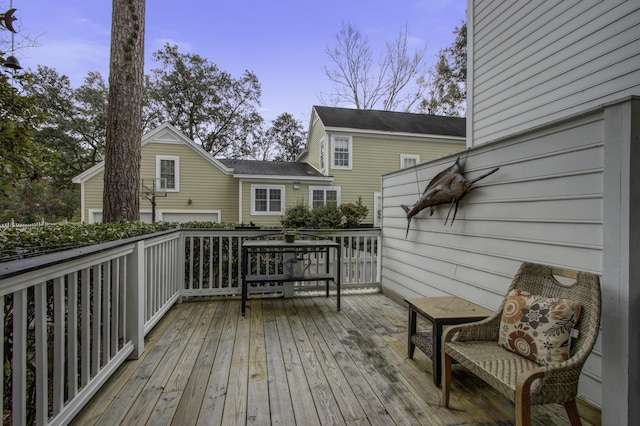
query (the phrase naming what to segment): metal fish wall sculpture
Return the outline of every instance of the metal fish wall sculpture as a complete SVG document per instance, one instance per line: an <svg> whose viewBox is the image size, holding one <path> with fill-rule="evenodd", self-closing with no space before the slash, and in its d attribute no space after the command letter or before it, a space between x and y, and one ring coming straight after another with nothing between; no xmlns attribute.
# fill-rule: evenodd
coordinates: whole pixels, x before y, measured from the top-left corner
<svg viewBox="0 0 640 426"><path fill-rule="evenodd" d="M468 192L475 188L473 184L500 169L498 167L472 180L468 180L464 178L460 164L460 158L459 156L453 165L439 173L430 181L417 203L410 207L405 205L401 205L405 212L408 220L406 237L408 235L409 227L412 218L425 208L430 207L430 216L433 214L435 206L445 204L451 204L449 211L445 220L446 225L453 206L455 207L451 225L455 219L459 203Z"/></svg>

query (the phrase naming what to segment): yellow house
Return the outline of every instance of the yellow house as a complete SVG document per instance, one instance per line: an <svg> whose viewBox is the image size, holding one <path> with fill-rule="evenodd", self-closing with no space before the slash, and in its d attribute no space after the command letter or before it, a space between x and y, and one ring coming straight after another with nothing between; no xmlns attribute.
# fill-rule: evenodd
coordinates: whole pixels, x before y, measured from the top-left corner
<svg viewBox="0 0 640 426"><path fill-rule="evenodd" d="M341 108L322 106L313 106L309 127L307 147L298 160L307 162L323 174L334 177L332 188L317 189L310 197L313 205L334 196L339 204L356 202L360 196L370 213L364 221L378 226L380 222L381 176L390 172L409 167L463 150L466 145L466 120L462 118L398 112ZM418 199L418 184L413 182Z"/></svg>
<svg viewBox="0 0 640 426"><path fill-rule="evenodd" d="M148 182L158 177L165 180L165 196L156 198L155 219L159 221L205 221L253 224L268 227L278 227L287 207L302 203L312 207L332 202L339 204L355 202L360 198L370 211L365 223L378 225L381 194L381 178L383 174L462 150L465 146L465 119L417 114L313 106L306 148L295 162L283 162L225 159L216 159L170 124L166 123L144 135L141 150L141 180ZM102 220L104 161L75 177L73 181L81 186L81 220L92 224ZM150 200L144 198L139 201L141 221L151 222L153 209Z"/></svg>
<svg viewBox="0 0 640 426"><path fill-rule="evenodd" d="M182 222L191 221L236 222L255 223L259 225L278 227L287 206L306 200L301 194L313 187L331 184L332 178L323 175L306 163L295 163L240 160L217 160L170 124L166 123L143 136L141 151L141 179L147 181L154 178L166 178L166 197L156 197L156 220ZM104 161L75 177L73 181L81 186L81 221L90 223L102 221L102 206L104 171ZM152 217L152 205L147 199L140 199L140 215L142 221L150 222Z"/></svg>

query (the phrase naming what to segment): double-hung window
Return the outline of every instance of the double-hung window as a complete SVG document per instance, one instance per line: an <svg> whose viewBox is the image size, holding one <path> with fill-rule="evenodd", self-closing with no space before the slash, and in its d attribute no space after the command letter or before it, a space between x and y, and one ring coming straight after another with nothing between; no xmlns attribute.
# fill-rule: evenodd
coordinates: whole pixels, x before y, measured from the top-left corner
<svg viewBox="0 0 640 426"><path fill-rule="evenodd" d="M179 157L171 156L156 156L156 177L165 179L166 185L164 189L168 192L179 192Z"/></svg>
<svg viewBox="0 0 640 426"><path fill-rule="evenodd" d="M259 215L280 215L284 214L284 186L275 186L251 185L252 199L252 214Z"/></svg>
<svg viewBox="0 0 640 426"><path fill-rule="evenodd" d="M330 204L339 205L340 203L340 187L319 187L310 187L310 201L309 203L312 209L313 208Z"/></svg>
<svg viewBox="0 0 640 426"><path fill-rule="evenodd" d="M401 154L400 159L400 167L403 168L407 168L416 166L420 161L420 157L419 155L409 154Z"/></svg>
<svg viewBox="0 0 640 426"><path fill-rule="evenodd" d="M348 136L332 136L332 148L331 153L332 161L331 166L335 169L352 169L352 139Z"/></svg>
<svg viewBox="0 0 640 426"><path fill-rule="evenodd" d="M325 139L323 138L320 142L320 171L325 172L325 166L326 168L325 159Z"/></svg>

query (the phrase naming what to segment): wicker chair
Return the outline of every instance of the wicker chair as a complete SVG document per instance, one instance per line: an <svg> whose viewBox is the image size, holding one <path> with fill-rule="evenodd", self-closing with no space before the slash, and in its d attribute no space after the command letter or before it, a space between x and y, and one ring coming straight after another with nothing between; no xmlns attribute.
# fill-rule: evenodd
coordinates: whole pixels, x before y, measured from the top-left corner
<svg viewBox="0 0 640 426"><path fill-rule="evenodd" d="M588 273L559 269L544 265L522 263L508 290L521 289L532 294L580 301L581 309L576 327L579 332L577 338L572 339L568 360L544 366L506 349L498 345L499 330L505 299L495 313L485 320L447 328L443 334L442 344L443 368L443 405L448 408L451 382L451 367L454 359L515 403L516 425L531 425L531 405L554 403L564 403L571 425L581 425L575 399L581 370L595 343L599 330L601 307L600 283L598 276ZM553 275L576 279L575 283L569 286L561 285Z"/></svg>

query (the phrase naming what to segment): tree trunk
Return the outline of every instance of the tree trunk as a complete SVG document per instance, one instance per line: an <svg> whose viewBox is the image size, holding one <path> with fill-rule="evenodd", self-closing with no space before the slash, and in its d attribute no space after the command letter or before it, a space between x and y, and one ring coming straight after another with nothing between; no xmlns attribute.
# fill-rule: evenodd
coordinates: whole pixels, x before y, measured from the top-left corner
<svg viewBox="0 0 640 426"><path fill-rule="evenodd" d="M144 36L145 0L113 0L109 87L109 98L106 139L103 204L103 222L110 222L123 220L134 221L139 220L139 192L142 122L142 110L144 67Z"/></svg>

